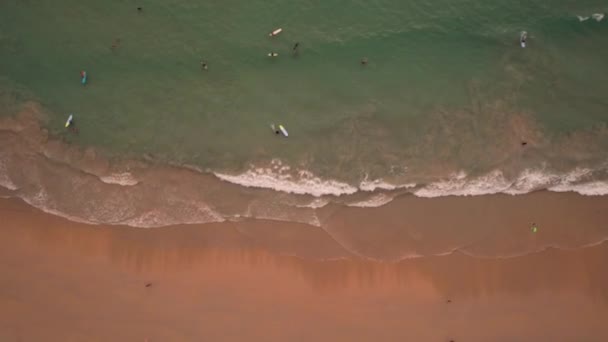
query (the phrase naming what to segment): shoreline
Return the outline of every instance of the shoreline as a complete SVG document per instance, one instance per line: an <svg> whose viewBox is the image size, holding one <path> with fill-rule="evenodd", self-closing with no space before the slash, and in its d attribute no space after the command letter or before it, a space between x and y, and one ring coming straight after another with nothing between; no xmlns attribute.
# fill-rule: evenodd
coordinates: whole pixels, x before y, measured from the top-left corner
<svg viewBox="0 0 608 342"><path fill-rule="evenodd" d="M603 195L608 189L603 169L593 171L582 166L564 174L556 174L526 169L513 179L506 176L507 171L496 171L476 177L469 177L463 172L429 183L399 187L380 180L364 180L358 185L319 178L300 169L301 178L286 177L297 171L275 160L269 167L246 171L238 176L227 176L189 166L168 165L150 160L110 158L97 148L73 145L54 136L41 126L47 114L39 105L31 102L23 105L17 116L0 118L0 195L20 198L43 210L82 222L147 227L169 226L178 224L218 222L242 219L263 219L303 223L325 228L327 213L342 207L381 208L391 204L411 201L409 197L448 199L451 195L498 196L502 193L519 196L534 193L533 189L546 188L552 192L579 193L586 195ZM524 151L519 147L513 158L524 158ZM323 195L332 192L343 196ZM281 174L285 168L288 174Z"/></svg>
<svg viewBox="0 0 608 342"><path fill-rule="evenodd" d="M447 255L457 252L474 257L497 258L508 258L538 252L550 248L567 250L593 246L608 240L608 196L586 196L570 193L539 191L517 196L501 194L477 196L450 196L434 198L421 198L410 195L401 196L379 207L350 207L331 203L314 211L314 216L319 224L249 217L208 223L180 223L148 228L119 224L88 223L80 220L44 210L45 214L85 226L112 227L129 230L186 229L193 227L228 227L234 230L238 228L241 234L269 239L276 233L277 227L281 227L281 235L289 235L292 240L309 239L308 235L312 234L330 248L318 256L300 247L285 253L315 259L327 259L351 257L380 261L397 261L416 258ZM1 201L20 202L24 200L1 194L5 197ZM289 244L293 241L280 241L277 245ZM29 202L22 205L32 206Z"/></svg>
<svg viewBox="0 0 608 342"><path fill-rule="evenodd" d="M460 252L391 262L378 262L338 252L337 245L313 227L279 222L258 221L180 226L150 229L80 224L43 213L17 200L1 199L0 213L3 217L0 232L0 323L0 337L4 340L110 340L123 341L202 340L294 340L302 339L363 341L373 339L460 340L464 341L503 340L602 341L608 337L605 320L608 315L608 276L604 265L608 257L608 243L570 250L549 249L512 258L471 257ZM554 212L564 218L568 213ZM367 223L358 221L360 228Z"/></svg>

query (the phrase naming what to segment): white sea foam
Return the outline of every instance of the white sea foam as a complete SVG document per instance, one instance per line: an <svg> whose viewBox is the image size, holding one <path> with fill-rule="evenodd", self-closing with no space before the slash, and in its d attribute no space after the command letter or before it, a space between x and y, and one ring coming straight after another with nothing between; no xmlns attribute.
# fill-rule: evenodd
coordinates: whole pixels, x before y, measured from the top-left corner
<svg viewBox="0 0 608 342"><path fill-rule="evenodd" d="M507 178L499 169L484 175L476 177L470 177L463 171L454 174L444 180L434 182L413 191L414 195L421 197L461 196L474 196L501 193L516 195L543 189L554 191L571 191L586 195L596 195L605 194L608 190L604 181L591 181L592 170L582 168L578 168L568 173L558 174L541 169L524 170L519 176L514 179ZM292 170L275 159L268 168L253 167L243 174L235 175L216 173L217 177L226 181L244 186L271 189L288 193L310 195L317 197L326 196L337 196L354 194L358 191L373 192L379 190L385 190L389 191L402 188L414 188L417 184L409 184L397 185L386 182L381 179L371 180L364 179L357 187L335 180L324 180L305 170ZM376 197L366 200L349 204L353 206L375 206L387 204L391 199ZM325 201L298 206L315 208L327 205Z"/></svg>
<svg viewBox="0 0 608 342"><path fill-rule="evenodd" d="M464 172L456 174L446 180L432 183L414 192L416 196L423 197L458 196L471 196L501 193L514 195L523 194L542 189L560 192L576 192L583 195L608 195L608 182L602 181L586 181L593 175L590 169L578 168L570 172L561 175L540 170L526 170L513 180L507 180L501 171L496 170L486 175L475 178L469 179Z"/></svg>
<svg viewBox="0 0 608 342"><path fill-rule="evenodd" d="M294 174L289 167L283 166L280 162L275 160L270 167L264 168L256 167L252 167L247 171L241 174L236 175L232 175L220 173L214 173L219 179L243 186L250 187L263 188L295 194L310 195L317 197L328 195L340 196L355 193L357 188L343 182L332 180L323 180L307 170L297 170Z"/></svg>
<svg viewBox="0 0 608 342"><path fill-rule="evenodd" d="M139 181L133 177L131 173L127 172L123 172L125 173L118 173L100 177L101 181L107 184L112 184L124 186L133 186L139 183Z"/></svg>
<svg viewBox="0 0 608 342"><path fill-rule="evenodd" d="M18 187L14 183L11 179L8 173L8 170L5 163L5 159L4 155L0 155L0 186L12 191L17 190Z"/></svg>
<svg viewBox="0 0 608 342"><path fill-rule="evenodd" d="M304 204L297 204L296 207L301 208L309 208L316 209L321 208L325 206L330 203L330 199L326 198L317 197L308 203Z"/></svg>
<svg viewBox="0 0 608 342"><path fill-rule="evenodd" d="M598 22L602 21L605 16L604 13L595 13L591 15L592 18Z"/></svg>
<svg viewBox="0 0 608 342"><path fill-rule="evenodd" d="M370 181L366 179L359 184L359 189L363 191L372 192L378 190L391 190L409 188L415 187L417 185L412 183L408 184L397 185L391 184L386 182L381 179L378 179Z"/></svg>
<svg viewBox="0 0 608 342"><path fill-rule="evenodd" d="M432 183L414 192L415 195L421 197L436 197L452 195L453 196L468 196L483 195L497 193L507 190L509 187L509 183L500 171L494 171L484 176L473 179L468 179L466 173L460 172L452 175L449 179L442 181Z"/></svg>
<svg viewBox="0 0 608 342"><path fill-rule="evenodd" d="M118 222L116 224L122 224L134 227L145 228L153 228L173 225L186 224L196 224L220 222L226 221L226 219L216 212L204 205L201 205L195 210L188 212L181 211L177 213L172 213L166 210L156 209L151 210L132 218Z"/></svg>
<svg viewBox="0 0 608 342"><path fill-rule="evenodd" d="M348 203L347 206L356 207L379 207L384 205L392 201L393 197L386 194L380 193L376 194L375 194L369 198L361 201L359 201L352 203Z"/></svg>
<svg viewBox="0 0 608 342"><path fill-rule="evenodd" d="M294 170L288 166L283 164L280 160L274 159L268 167L259 167L251 166L248 171L236 175L214 172L215 176L222 180L243 186L250 187L263 188L295 194L310 195L317 197L328 195L338 196L353 194L360 190L362 191L371 192L378 190L391 190L411 188L417 185L412 183L396 185L386 182L381 179L371 180L365 179L361 181L358 187L336 180L324 180L318 177L308 170Z"/></svg>
<svg viewBox="0 0 608 342"><path fill-rule="evenodd" d="M581 22L583 22L591 18L587 16L583 16L577 15L578 20Z"/></svg>
<svg viewBox="0 0 608 342"><path fill-rule="evenodd" d="M549 188L550 191L561 192L574 192L578 193L582 195L591 196L603 196L608 195L608 182L597 181L593 182L578 184L562 184L555 186Z"/></svg>
<svg viewBox="0 0 608 342"><path fill-rule="evenodd" d="M43 190L40 190L34 195L30 197L21 197L22 200L33 207L37 208L42 211L46 213L50 214L54 216L62 217L70 221L81 223L90 224L97 224L97 223L72 215L67 214L63 212L51 207L52 206L49 201L47 193Z"/></svg>

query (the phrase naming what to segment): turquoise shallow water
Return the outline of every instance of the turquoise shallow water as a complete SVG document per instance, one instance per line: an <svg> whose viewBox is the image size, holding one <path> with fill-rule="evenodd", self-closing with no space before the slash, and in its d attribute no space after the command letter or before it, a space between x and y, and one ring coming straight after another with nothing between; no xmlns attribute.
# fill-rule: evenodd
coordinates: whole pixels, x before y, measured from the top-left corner
<svg viewBox="0 0 608 342"><path fill-rule="evenodd" d="M274 162L275 169L257 171L258 175L278 172L281 166L293 178L332 180L358 188L362 180L383 180L394 185L427 184L443 180L487 175L499 169L507 179L515 179L528 169L563 175L577 170L600 170L590 178L604 177L608 153L608 99L608 19L577 19L608 12L603 1L489 1L473 0L443 1L253 1L205 2L188 0L142 1L110 0L101 2L92 0L26 1L6 0L0 4L0 80L2 113L12 115L25 100L39 101L48 113L47 128L63 141L83 147L94 146L107 155L191 165L198 169L233 176ZM282 185L250 176L229 181L289 191L294 182ZM277 136L269 129L271 123L282 124L291 132L288 140ZM69 113L74 113L79 135L65 130L63 124ZM517 42L522 29L529 33L528 49L521 49ZM87 70L89 81L86 86L80 85L79 71ZM268 33L279 26L285 30L276 37L268 37ZM291 50L295 42L301 43L297 55ZM201 59L208 63L209 70L200 70ZM280 54L276 59L266 57L271 50ZM365 67L359 63L364 56L370 61Z"/></svg>

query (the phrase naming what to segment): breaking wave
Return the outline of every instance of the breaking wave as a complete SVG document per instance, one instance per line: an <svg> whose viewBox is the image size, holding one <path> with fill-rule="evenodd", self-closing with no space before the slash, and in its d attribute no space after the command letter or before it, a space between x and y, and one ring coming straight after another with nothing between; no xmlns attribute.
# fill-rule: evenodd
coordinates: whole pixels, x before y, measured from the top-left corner
<svg viewBox="0 0 608 342"><path fill-rule="evenodd" d="M231 175L222 173L214 173L216 177L222 180L246 187L263 188L294 194L307 195L311 195L317 197L328 195L338 196L356 193L358 189L346 183L332 180L323 180L307 170L299 170L293 173L289 166L283 165L281 161L276 159L272 161L270 166L265 168L257 167L252 167L244 173L235 175Z"/></svg>
<svg viewBox="0 0 608 342"><path fill-rule="evenodd" d="M292 194L311 195L315 197L330 196L336 197L352 195L356 193L367 192L390 192L398 190L404 190L416 196L428 198L446 196L476 196L502 193L513 195L518 195L540 190L546 190L558 192L574 192L584 195L608 195L608 181L594 179L597 171L585 168L577 168L569 172L561 174L540 169L527 169L520 173L517 177L509 178L500 170L495 170L484 175L471 178L464 170L453 174L446 179L422 185L412 183L398 184L393 184L380 180L363 180L357 186L336 180L324 180L316 176L312 172L299 170L294 175L286 172L292 170L284 165L280 161L274 160L273 167L263 168L252 168L244 173L236 175L214 173L221 180L248 187L263 188ZM373 193L369 198L349 203L352 206L378 206L390 202L391 198L383 193L382 196ZM320 199L303 206L313 208L323 207L330 201L326 199Z"/></svg>
<svg viewBox="0 0 608 342"><path fill-rule="evenodd" d="M463 196L472 196L502 193L513 195L518 195L540 190L546 190L560 192L574 192L584 195L608 195L608 181L592 180L593 171L589 169L578 168L564 174L559 174L538 170L524 170L519 176L512 180L505 177L502 171L496 170L485 175L471 179L463 172L454 175L446 180L432 183L414 192L417 197Z"/></svg>

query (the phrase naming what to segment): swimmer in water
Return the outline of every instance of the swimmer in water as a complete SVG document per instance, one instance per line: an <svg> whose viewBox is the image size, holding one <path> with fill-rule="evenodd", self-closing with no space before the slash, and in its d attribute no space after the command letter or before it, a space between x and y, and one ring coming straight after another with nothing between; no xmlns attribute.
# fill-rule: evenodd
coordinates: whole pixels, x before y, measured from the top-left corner
<svg viewBox="0 0 608 342"><path fill-rule="evenodd" d="M203 60L201 60L200 65L201 65L201 69L204 70L208 70L208 66L206 62Z"/></svg>
<svg viewBox="0 0 608 342"><path fill-rule="evenodd" d="M278 53L274 52L269 52L268 55L270 57L277 57L278 55Z"/></svg>
<svg viewBox="0 0 608 342"><path fill-rule="evenodd" d="M111 50L114 51L118 48L119 48L121 43L121 39L120 38L116 38L113 42L111 46Z"/></svg>
<svg viewBox="0 0 608 342"><path fill-rule="evenodd" d="M365 58L362 58L360 62L362 66L363 65L364 66L368 64L368 60L367 57L363 57Z"/></svg>
<svg viewBox="0 0 608 342"><path fill-rule="evenodd" d="M276 124L272 123L270 126L273 131L274 131L276 135L279 135L281 133L278 127L274 125Z"/></svg>

